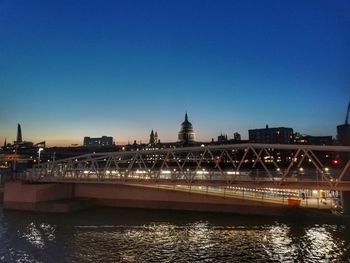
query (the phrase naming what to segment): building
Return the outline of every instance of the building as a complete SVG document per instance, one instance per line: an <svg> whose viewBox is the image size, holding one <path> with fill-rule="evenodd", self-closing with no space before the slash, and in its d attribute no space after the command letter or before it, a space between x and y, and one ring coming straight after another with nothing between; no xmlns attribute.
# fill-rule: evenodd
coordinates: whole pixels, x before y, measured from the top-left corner
<svg viewBox="0 0 350 263"><path fill-rule="evenodd" d="M212 138L211 144L233 144L242 143L246 143L249 141L242 141L241 139L241 135L237 132L236 131L233 135L233 138L228 138L227 134L225 134L221 133L217 138L217 141L214 141L214 138Z"/></svg>
<svg viewBox="0 0 350 263"><path fill-rule="evenodd" d="M24 141L22 141L22 136L21 125L18 123L17 131L16 144L20 144Z"/></svg>
<svg viewBox="0 0 350 263"><path fill-rule="evenodd" d="M333 144L333 140L332 136L318 136L302 135L298 133L297 132L294 136L294 141L296 144L300 144L317 145L331 145Z"/></svg>
<svg viewBox="0 0 350 263"><path fill-rule="evenodd" d="M113 137L105 136L101 136L103 137L92 138L88 137L84 137L84 146L89 147L101 147L112 146L114 145L113 141Z"/></svg>
<svg viewBox="0 0 350 263"><path fill-rule="evenodd" d="M217 140L219 144L225 144L229 141L228 140L226 133L225 135L221 133L220 135L219 135Z"/></svg>
<svg viewBox="0 0 350 263"><path fill-rule="evenodd" d="M39 147L41 147L41 145L34 144L33 142L23 140L21 126L18 122L16 141L14 141L12 145L7 145L6 149L12 151L10 150L14 151L19 154L26 154L31 155L36 152Z"/></svg>
<svg viewBox="0 0 350 263"><path fill-rule="evenodd" d="M186 112L185 117L185 121L181 124L181 128L178 134L178 141L181 145L185 146L187 145L191 145L195 143L195 133L192 125L191 122L188 121L188 116Z"/></svg>
<svg viewBox="0 0 350 263"><path fill-rule="evenodd" d="M346 116L345 121L343 125L338 125L337 128L337 141L339 145L348 146L350 146L350 126L348 122L350 109L350 99L349 101ZM335 159L333 159L337 161L337 164L341 163L346 164L347 162L350 158L350 154L348 153L342 153L338 155L337 155ZM350 176L345 174L344 179L346 180L350 180Z"/></svg>
<svg viewBox="0 0 350 263"><path fill-rule="evenodd" d="M149 144L155 144L155 137L153 129L152 130L150 135Z"/></svg>
<svg viewBox="0 0 350 263"><path fill-rule="evenodd" d="M337 139L339 144L342 145L346 146L350 146L350 126L348 122L350 107L350 102L349 100L347 111L345 122L343 125L341 125L337 126Z"/></svg>
<svg viewBox="0 0 350 263"><path fill-rule="evenodd" d="M236 141L241 141L241 136L237 131L236 133L235 131L233 140Z"/></svg>
<svg viewBox="0 0 350 263"><path fill-rule="evenodd" d="M159 138L158 140L158 134L156 130L154 133L153 128L150 135L149 144L156 145L154 144L159 144L160 142Z"/></svg>
<svg viewBox="0 0 350 263"><path fill-rule="evenodd" d="M348 124L343 124L345 125L341 125L337 126L337 139L339 144L342 145L346 146L350 146L350 125Z"/></svg>
<svg viewBox="0 0 350 263"><path fill-rule="evenodd" d="M294 136L293 129L291 128L282 127L270 128L266 124L266 128L258 129L253 129L248 131L249 135L249 142L252 143L277 144L289 144L294 142Z"/></svg>
<svg viewBox="0 0 350 263"><path fill-rule="evenodd" d="M160 143L160 140L159 140L157 131L156 130L154 137L155 142L156 144Z"/></svg>

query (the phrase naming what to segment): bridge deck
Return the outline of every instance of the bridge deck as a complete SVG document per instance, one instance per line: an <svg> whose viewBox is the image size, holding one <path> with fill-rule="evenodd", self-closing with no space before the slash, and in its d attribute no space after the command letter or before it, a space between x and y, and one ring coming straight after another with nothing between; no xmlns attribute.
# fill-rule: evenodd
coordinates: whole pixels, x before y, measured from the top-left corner
<svg viewBox="0 0 350 263"><path fill-rule="evenodd" d="M322 181L318 182L314 181L282 181L284 182L263 180L244 181L240 180L234 181L220 180L222 179L213 180L195 179L190 181L183 179L149 179L129 178L125 179L115 178L105 178L98 180L95 178L64 178L44 177L36 181L39 182L71 183L90 183L113 184L126 184L149 185L169 185L204 186L216 186L252 188L262 188L285 189L307 189L314 190L312 189L327 190L350 191L350 181L334 182L328 182Z"/></svg>

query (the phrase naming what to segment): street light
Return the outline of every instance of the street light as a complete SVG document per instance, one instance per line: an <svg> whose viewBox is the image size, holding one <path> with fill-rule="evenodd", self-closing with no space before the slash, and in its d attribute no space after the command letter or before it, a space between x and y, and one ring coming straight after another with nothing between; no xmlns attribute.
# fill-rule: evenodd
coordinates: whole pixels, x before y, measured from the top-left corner
<svg viewBox="0 0 350 263"><path fill-rule="evenodd" d="M44 149L40 147L38 150L38 164L40 164L40 155L41 151L45 150Z"/></svg>

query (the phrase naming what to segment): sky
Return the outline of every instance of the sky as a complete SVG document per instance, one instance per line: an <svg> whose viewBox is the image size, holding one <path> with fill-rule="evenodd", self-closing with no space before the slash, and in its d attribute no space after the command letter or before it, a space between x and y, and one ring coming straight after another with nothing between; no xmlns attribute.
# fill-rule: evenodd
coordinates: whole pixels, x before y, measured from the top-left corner
<svg viewBox="0 0 350 263"><path fill-rule="evenodd" d="M350 95L350 0L266 0L262 1L214 0L98 1L84 0L0 0L0 145L5 139L9 142L15 140L17 123L22 125L23 140L37 142L45 140L48 146L82 144L84 136L97 137L104 135L113 136L117 144L137 141L147 142L152 128L157 131L162 142L176 141L186 110L196 133L197 141L208 141L222 133L232 138L234 132L239 132L244 140L248 138L248 129L263 128L267 124L271 127L290 127L303 134L336 136L336 126L344 123L347 106Z"/></svg>

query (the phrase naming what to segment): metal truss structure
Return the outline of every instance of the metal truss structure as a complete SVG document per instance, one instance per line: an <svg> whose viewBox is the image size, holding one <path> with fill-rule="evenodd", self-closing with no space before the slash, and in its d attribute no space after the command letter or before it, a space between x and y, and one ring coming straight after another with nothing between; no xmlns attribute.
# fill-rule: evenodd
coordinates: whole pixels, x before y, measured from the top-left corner
<svg viewBox="0 0 350 263"><path fill-rule="evenodd" d="M215 186L235 186L267 188L321 189L350 190L350 146L285 145L277 144L233 144L231 145L215 145L203 147L193 147L143 150L137 151L124 151L105 153L94 153L40 164L27 171L25 180L45 182L86 182L144 184Z"/></svg>

